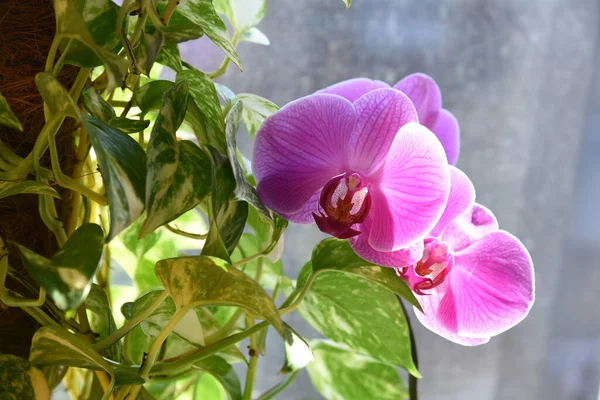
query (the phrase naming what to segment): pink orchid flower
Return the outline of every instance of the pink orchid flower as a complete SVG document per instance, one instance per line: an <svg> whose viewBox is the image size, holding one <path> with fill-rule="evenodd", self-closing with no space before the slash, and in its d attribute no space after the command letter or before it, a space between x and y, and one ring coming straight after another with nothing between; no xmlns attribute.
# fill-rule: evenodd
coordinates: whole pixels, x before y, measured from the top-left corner
<svg viewBox="0 0 600 400"><path fill-rule="evenodd" d="M407 265L421 258L423 246L422 239L434 226L442 214L449 191L449 169L443 147L434 134L418 123L417 111L407 96L398 90L384 88L367 92L352 103L343 97L330 94L313 94L290 103L266 120L256 136L253 159L253 171L256 178L258 195L265 204L275 212L294 222L301 223L316 222L321 230L339 238L350 238L350 243L358 254L367 260L389 266Z"/></svg>
<svg viewBox="0 0 600 400"><path fill-rule="evenodd" d="M423 258L413 265L396 269L398 273L416 294L424 313L416 311L417 317L425 327L451 341L470 346L486 343L492 337L510 329L526 317L534 301L534 276L532 260L527 250L519 240L506 231L498 230L498 224L492 212L475 202L475 191L469 178L457 168L450 166L451 188L446 208L440 219L424 242Z"/></svg>
<svg viewBox="0 0 600 400"><path fill-rule="evenodd" d="M450 112L442 108L442 99L439 87L431 77L422 73L416 73L407 76L393 86L407 95L415 106L420 124L424 125L436 135L444 147L449 164L455 165L459 155L460 139L460 132L457 120ZM390 87L387 83L363 78L357 78L340 82L319 91L316 93L327 93L339 95L353 102L363 95L373 90Z"/></svg>

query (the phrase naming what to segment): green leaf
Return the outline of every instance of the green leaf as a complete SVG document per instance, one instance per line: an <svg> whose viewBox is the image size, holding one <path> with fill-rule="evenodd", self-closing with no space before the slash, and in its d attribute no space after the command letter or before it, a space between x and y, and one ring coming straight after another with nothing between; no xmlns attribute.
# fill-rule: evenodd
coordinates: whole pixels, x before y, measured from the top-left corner
<svg viewBox="0 0 600 400"><path fill-rule="evenodd" d="M199 141L213 146L222 153L226 153L225 128L224 119L214 83L202 72L195 70L186 70L177 74L176 81L179 82L183 81L187 83L189 88L190 94L194 102L197 107L193 107L190 103L190 112L194 118L193 113L197 113L193 122L198 123L203 130L205 137L198 137Z"/></svg>
<svg viewBox="0 0 600 400"><path fill-rule="evenodd" d="M334 238L328 238L319 243L313 251L311 259L313 272L321 273L329 271L338 271L359 276L380 285L405 299L421 311L421 307L408 285L401 279L400 279L393 268L381 267L360 258L353 250L347 240L341 240ZM299 285L303 284L299 279Z"/></svg>
<svg viewBox="0 0 600 400"><path fill-rule="evenodd" d="M129 371L124 369L116 368L114 371L115 378L114 381L114 386L116 387L130 385L140 385L145 383L145 380L138 375Z"/></svg>
<svg viewBox="0 0 600 400"><path fill-rule="evenodd" d="M243 265L241 269L251 277L256 277L256 270L259 262L262 263L262 272L259 283L266 289L273 290L277 283L278 279L283 273L283 266L281 261L272 262L266 258L263 258L259 260L253 260ZM263 250L263 248L259 248L260 238L256 236L244 233L240 239L237 247L231 256L232 261L234 262L258 253Z"/></svg>
<svg viewBox="0 0 600 400"><path fill-rule="evenodd" d="M60 198L58 192L50 186L44 183L36 181L28 180L27 181L11 182L10 181L0 182L0 199L12 196L23 194L46 194L52 196L56 198Z"/></svg>
<svg viewBox="0 0 600 400"><path fill-rule="evenodd" d="M183 121L186 112L188 100L188 88L186 82L179 82L165 94L159 115L154 125L147 152L146 205L146 218L140 230L140 237L144 236L160 226L171 221L200 203L211 192L211 161L208 155L192 142L186 140L178 141L176 137L177 130Z"/></svg>
<svg viewBox="0 0 600 400"><path fill-rule="evenodd" d="M232 24L236 32L242 33L256 26L262 19L266 11L267 1L265 0L224 0L219 2L218 10L225 14Z"/></svg>
<svg viewBox="0 0 600 400"><path fill-rule="evenodd" d="M144 33L141 36L139 41L134 48L134 53L136 61L136 65L140 72L148 76L163 44L164 40L164 35L160 31L156 31L152 34Z"/></svg>
<svg viewBox="0 0 600 400"><path fill-rule="evenodd" d="M184 257L159 261L156 265L156 274L172 297L179 309L201 305L225 305L243 307L254 314L259 315L268 321L283 335L283 324L272 300L262 288L252 279L242 272L219 259L202 256L198 257Z"/></svg>
<svg viewBox="0 0 600 400"><path fill-rule="evenodd" d="M237 152L236 137L243 107L241 102L234 102L226 118L226 139L229 159L231 163L232 169L236 182L236 188L234 192L236 198L246 201L266 217L271 220L271 216L269 211L259 198L256 191L256 188L246 181L243 170L238 161L237 156Z"/></svg>
<svg viewBox="0 0 600 400"><path fill-rule="evenodd" d="M102 254L104 234L101 227L96 224L89 223L81 226L71 235L61 250L49 259L34 252L21 245L16 244L20 251L22 262L37 282L45 288L61 309L66 310L73 310L83 302L89 291Z"/></svg>
<svg viewBox="0 0 600 400"><path fill-rule="evenodd" d="M156 29L161 31L165 39L165 43L171 45L199 38L203 35L203 30L199 25L191 21L189 16L187 15L188 11L177 6L170 20L168 26L164 24L161 17L164 13L168 0L159 0L154 2L156 5L156 9L152 8L148 8L150 18L153 22L146 25L146 32L152 33Z"/></svg>
<svg viewBox="0 0 600 400"><path fill-rule="evenodd" d="M254 94L243 93L236 96L233 101L240 100L243 104L244 108L242 114L242 119L251 137L254 138L265 119L280 109L278 106L270 101Z"/></svg>
<svg viewBox="0 0 600 400"><path fill-rule="evenodd" d="M157 56L156 61L158 63L168 67L178 73L183 70L180 53L178 48L176 44L169 44L167 45L163 45Z"/></svg>
<svg viewBox="0 0 600 400"><path fill-rule="evenodd" d="M93 116L126 133L133 133L141 131L148 127L151 121L145 120L135 120L117 116L112 106L101 97L96 91L93 86L84 89L82 96L85 109Z"/></svg>
<svg viewBox="0 0 600 400"><path fill-rule="evenodd" d="M93 147L97 155L105 185L109 203L111 227L106 241L112 240L117 234L136 220L141 214L144 208L146 173L146 154L138 143L129 136L104 122L92 116L84 116L83 122L91 141Z"/></svg>
<svg viewBox="0 0 600 400"><path fill-rule="evenodd" d="M258 28L254 27L246 31L240 35L241 40L248 42L266 46L270 46L270 41L268 37L261 31Z"/></svg>
<svg viewBox="0 0 600 400"><path fill-rule="evenodd" d="M6 126L10 128L16 129L22 132L23 130L22 124L20 122L10 107L5 97L0 93L0 124Z"/></svg>
<svg viewBox="0 0 600 400"><path fill-rule="evenodd" d="M116 29L118 12L119 8L115 3L110 0L74 0L77 6L91 36L96 45L113 53L117 53L122 46ZM66 63L72 64L84 67L95 67L103 64L103 62L89 46L75 40L70 46L65 59Z"/></svg>
<svg viewBox="0 0 600 400"><path fill-rule="evenodd" d="M242 69L241 62L232 43L225 25L216 12L212 4L212 0L190 0L181 3L178 7L190 21L201 27L205 35L211 39L226 55L232 61L237 65L240 70Z"/></svg>
<svg viewBox="0 0 600 400"><path fill-rule="evenodd" d="M68 0L54 0L54 9L56 17L56 36L63 38L67 38L77 40L94 52L104 65L108 80L107 89L107 93L113 89L121 86L128 71L129 66L129 62L125 59L98 45L95 41L89 30L86 22L77 6L76 2ZM73 59L73 64L81 66L96 66L95 60L91 60L84 57L83 59ZM101 37L105 32L98 33Z"/></svg>
<svg viewBox="0 0 600 400"><path fill-rule="evenodd" d="M32 380L32 364L28 361L22 358L13 355L5 354L0 354L0 387L2 391L3 398L7 400L17 400L21 399L28 400L35 400L35 391Z"/></svg>
<svg viewBox="0 0 600 400"><path fill-rule="evenodd" d="M284 323L286 329L284 338L285 356L285 361L284 365L280 371L280 373L290 373L301 369L305 367L315 359L314 355L309 344L292 328L287 324Z"/></svg>
<svg viewBox="0 0 600 400"><path fill-rule="evenodd" d="M58 81L54 76L45 72L41 72L35 75L35 81L37 88L49 109L52 114L61 114L69 116L76 119L80 119L80 113L79 109L67 91Z"/></svg>
<svg viewBox="0 0 600 400"><path fill-rule="evenodd" d="M270 259L277 260L280 258L281 254L275 255L278 246L281 250L283 249L282 236L288 225L288 221L274 214L272 219L267 219L254 208L250 208L247 223L259 238L263 245L268 244L268 246L260 250ZM277 256L274 259L273 256Z"/></svg>
<svg viewBox="0 0 600 400"><path fill-rule="evenodd" d="M152 81L140 87L134 94L135 102L142 112L144 113L161 107L163 94L171 88L173 87L174 83L170 81L162 80L155 80L157 81Z"/></svg>
<svg viewBox="0 0 600 400"><path fill-rule="evenodd" d="M373 359L357 353L346 347L327 341L316 340L312 342L312 347L315 354L315 361L307 367L308 372L314 386L327 400L361 400L373 398L374 393L378 400L397 400L409 398L405 385L396 370L392 366L380 363Z"/></svg>
<svg viewBox="0 0 600 400"><path fill-rule="evenodd" d="M85 301L85 308L94 314L90 320L90 325L93 332L98 334L100 339L105 337L111 334L117 330L116 324L112 314L106 293L98 286L94 284L91 288L90 292ZM107 353L108 357L113 360L119 362L122 356L122 343L118 341L108 348Z"/></svg>
<svg viewBox="0 0 600 400"><path fill-rule="evenodd" d="M352 0L341 0L345 3L346 7L346 8L350 8L351 4L352 4Z"/></svg>
<svg viewBox="0 0 600 400"><path fill-rule="evenodd" d="M193 368L206 372L213 376L224 388L230 400L238 400L242 399L242 392L240 382L238 376L232 366L222 358L218 356L210 356L194 364Z"/></svg>
<svg viewBox="0 0 600 400"><path fill-rule="evenodd" d="M397 296L380 285L355 275L339 272L329 272L317 275L308 293L304 298L298 310L304 319L327 338L346 345L356 352L373 358L381 362L402 367L415 376L420 376L412 360L408 326ZM301 277L313 273L309 262L300 273Z"/></svg>

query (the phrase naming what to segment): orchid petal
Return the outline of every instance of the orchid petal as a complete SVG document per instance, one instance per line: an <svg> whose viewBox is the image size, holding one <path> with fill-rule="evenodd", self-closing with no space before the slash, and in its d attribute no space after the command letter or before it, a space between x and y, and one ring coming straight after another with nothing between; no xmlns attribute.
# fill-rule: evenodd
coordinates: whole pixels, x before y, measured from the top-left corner
<svg viewBox="0 0 600 400"><path fill-rule="evenodd" d="M313 216L313 212L319 214L320 207L319 202L321 193L321 189L318 189L302 207L301 209L293 213L285 214L287 213L280 213L281 216L288 220L292 222L306 224L316 222Z"/></svg>
<svg viewBox="0 0 600 400"><path fill-rule="evenodd" d="M455 252L463 249L470 245L488 233L498 230L498 223L493 213L485 207L477 203L473 203L471 208L453 220L445 229L441 236L443 241L449 243Z"/></svg>
<svg viewBox="0 0 600 400"><path fill-rule="evenodd" d="M366 175L370 175L378 169L384 161L396 134L402 126L410 122L417 122L417 117L415 109L408 97L399 91L392 89L379 89L367 93L354 103L357 117L357 127L350 141L349 149L350 153L350 167L356 171L359 171Z"/></svg>
<svg viewBox="0 0 600 400"><path fill-rule="evenodd" d="M435 136L426 128L416 123L409 123L401 128L393 142L387 157L378 177L379 181L370 188L373 200L371 211L373 215L373 225L369 235L369 244L377 251L395 251L406 247L417 240L422 239L430 232L443 213L450 189L450 174L443 148Z"/></svg>
<svg viewBox="0 0 600 400"><path fill-rule="evenodd" d="M350 238L349 242L357 255L366 260L381 266L397 268L411 265L419 261L423 255L423 240L418 240L405 248L396 251L386 252L377 251L370 246L368 240L369 234L371 227L373 218L369 217L356 229L362 232L360 235Z"/></svg>
<svg viewBox="0 0 600 400"><path fill-rule="evenodd" d="M339 96L323 94L314 94L300 99L288 104L279 111L266 119L257 135L254 146L253 171L257 181L257 188L259 196L266 205L278 213L294 213L301 209L316 191L334 176L340 174L347 163L349 139L356 125L355 111L351 103Z"/></svg>
<svg viewBox="0 0 600 400"><path fill-rule="evenodd" d="M432 130L441 142L445 150L449 165L450 164L455 166L459 156L460 144L460 129L457 120L452 113L444 109L442 109L439 114L437 121L433 127Z"/></svg>
<svg viewBox="0 0 600 400"><path fill-rule="evenodd" d="M430 236L439 237L447 226L455 219L471 209L475 200L475 190L469 178L461 171L457 167L450 166L450 191L445 209L440 219L430 234Z"/></svg>
<svg viewBox="0 0 600 400"><path fill-rule="evenodd" d="M380 81L363 78L356 78L354 79L346 80L333 85L318 91L317 93L327 93L341 96L353 103L354 102L363 95L373 90L390 87L387 83Z"/></svg>
<svg viewBox="0 0 600 400"><path fill-rule="evenodd" d="M428 75L421 73L416 73L407 76L393 86L395 88L405 93L412 101L418 113L419 122L423 125L432 130L436 123L442 103L441 93L439 88L435 81Z"/></svg>
<svg viewBox="0 0 600 400"><path fill-rule="evenodd" d="M447 279L447 289L440 301L432 311L441 325L460 336L474 338L488 338L499 334L513 327L526 317L534 301L534 278L532 261L526 249L518 239L504 231L496 231L487 234L467 248L455 254L455 264Z"/></svg>

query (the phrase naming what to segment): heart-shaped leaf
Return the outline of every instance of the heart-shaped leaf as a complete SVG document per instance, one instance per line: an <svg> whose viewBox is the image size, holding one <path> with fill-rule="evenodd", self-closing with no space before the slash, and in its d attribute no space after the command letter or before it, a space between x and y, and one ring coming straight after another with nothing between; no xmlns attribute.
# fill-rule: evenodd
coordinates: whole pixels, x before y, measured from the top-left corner
<svg viewBox="0 0 600 400"><path fill-rule="evenodd" d="M45 72L41 72L35 75L35 83L41 95L52 114L62 114L77 119L81 118L79 109L67 91L54 76Z"/></svg>
<svg viewBox="0 0 600 400"><path fill-rule="evenodd" d="M224 388L230 400L238 400L242 399L242 392L240 382L237 374L231 365L221 357L214 355L203 359L193 365L193 368L211 374Z"/></svg>
<svg viewBox="0 0 600 400"><path fill-rule="evenodd" d="M71 235L61 250L49 259L34 252L21 245L16 244L20 251L22 262L37 282L45 288L61 309L66 310L73 310L82 303L89 291L102 254L104 238L103 232L100 225L89 223L81 226Z"/></svg>
<svg viewBox="0 0 600 400"><path fill-rule="evenodd" d="M23 128L20 122L10 107L5 97L0 93L0 124L23 132Z"/></svg>
<svg viewBox="0 0 600 400"><path fill-rule="evenodd" d="M146 179L146 153L136 141L126 134L112 127L106 123L92 116L84 116L83 122L98 158L109 202L111 227L106 241L112 240L120 232L136 220L141 214L144 208L145 187Z"/></svg>
<svg viewBox="0 0 600 400"><path fill-rule="evenodd" d="M136 65L140 72L148 76L163 44L164 40L164 35L160 31L156 31L152 34L144 33L141 36L139 41L134 48L134 53L136 61Z"/></svg>
<svg viewBox="0 0 600 400"><path fill-rule="evenodd" d="M170 81L162 80L155 80L157 81L152 81L140 87L134 94L135 102L142 112L144 113L161 107L163 94L173 87L174 83Z"/></svg>
<svg viewBox="0 0 600 400"><path fill-rule="evenodd" d="M126 133L135 133L143 130L148 127L151 121L145 120L135 120L117 116L112 106L101 97L96 91L92 85L84 90L82 96L85 109L93 116Z"/></svg>
<svg viewBox="0 0 600 400"><path fill-rule="evenodd" d="M243 105L242 119L247 129L250 136L254 138L265 119L280 109L278 106L270 101L257 95L246 93L242 93L237 95L236 95L233 101L241 101Z"/></svg>
<svg viewBox="0 0 600 400"><path fill-rule="evenodd" d="M285 354L285 361L284 365L280 371L280 373L290 373L301 369L305 367L315 359L314 355L309 344L292 328L287 324L284 323L286 329L284 338Z"/></svg>
<svg viewBox="0 0 600 400"><path fill-rule="evenodd" d="M369 357L355 353L352 349L327 341L316 340L311 342L315 357L315 361L307 366L307 370L314 386L322 395L329 399L358 400L373 398L373 394L376 393L376 398L383 400L398 400L408 398L408 394L405 386L395 368L389 365L383 364Z"/></svg>
<svg viewBox="0 0 600 400"><path fill-rule="evenodd" d="M243 33L257 25L263 18L266 10L267 2L266 0L219 0L215 5L216 9L226 15L232 24L236 32Z"/></svg>
<svg viewBox="0 0 600 400"><path fill-rule="evenodd" d="M85 301L85 308L93 313L92 318L90 318L90 324L92 331L98 335L98 339L102 339L117 330L116 324L105 292L98 286L94 284L91 289ZM107 354L110 359L117 361L121 361L122 351L122 343L117 341L107 349Z"/></svg>
<svg viewBox="0 0 600 400"><path fill-rule="evenodd" d="M259 315L268 321L283 335L283 325L275 306L269 295L262 289L258 283L237 269L216 258L200 256L198 257L183 257L159 261L156 265L156 274L174 300L178 309L203 305L225 305L243 307L255 315Z"/></svg>
<svg viewBox="0 0 600 400"><path fill-rule="evenodd" d="M171 221L200 203L211 192L211 161L208 155L192 142L188 141L178 141L176 137L177 130L183 121L186 112L188 99L188 90L186 82L180 82L170 89L163 98L163 105L154 126L148 146L147 156L146 203L146 218L140 230L140 238L144 236L163 224Z"/></svg>
<svg viewBox="0 0 600 400"><path fill-rule="evenodd" d="M156 61L158 63L168 67L178 73L184 70L183 69L180 53L177 45L173 44L169 44L167 45L163 45L157 56Z"/></svg>

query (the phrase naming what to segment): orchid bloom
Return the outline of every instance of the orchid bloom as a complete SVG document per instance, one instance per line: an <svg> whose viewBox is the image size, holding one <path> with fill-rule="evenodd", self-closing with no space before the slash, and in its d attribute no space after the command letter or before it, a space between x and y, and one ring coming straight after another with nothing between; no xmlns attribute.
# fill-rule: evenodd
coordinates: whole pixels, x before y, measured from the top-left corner
<svg viewBox="0 0 600 400"><path fill-rule="evenodd" d="M275 212L293 222L302 223L316 222L321 230L339 238L348 238L356 253L370 261L389 266L407 265L421 258L423 246L422 239L434 226L442 214L449 191L449 169L443 147L433 133L418 123L417 111L407 96L398 90L384 88L371 91L352 102L340 96L329 94L313 94L290 103L265 120L256 137L253 158L253 169L260 199Z"/></svg>
<svg viewBox="0 0 600 400"><path fill-rule="evenodd" d="M422 73L416 73L407 76L393 86L407 95L415 106L420 124L425 126L436 135L444 147L449 164L455 165L459 155L460 139L460 132L457 120L450 112L442 108L442 99L439 87L431 77ZM339 95L353 102L363 95L373 90L390 87L387 83L363 78L357 78L340 82L336 84L321 90L316 93L327 93Z"/></svg>
<svg viewBox="0 0 600 400"><path fill-rule="evenodd" d="M492 212L475 202L475 191L469 178L455 167L450 167L451 187L446 208L439 221L424 241L423 258L412 266L397 268L398 273L418 296L423 312L415 313L425 327L451 341L470 346L486 343L490 338L511 328L525 318L534 301L534 278L532 261L526 249L520 241L509 233L498 229L498 224Z"/></svg>

